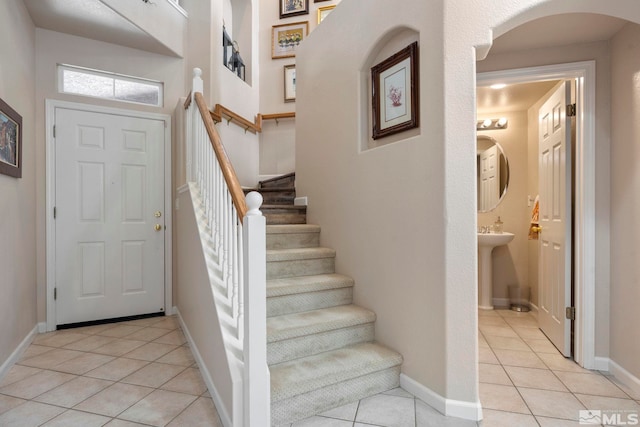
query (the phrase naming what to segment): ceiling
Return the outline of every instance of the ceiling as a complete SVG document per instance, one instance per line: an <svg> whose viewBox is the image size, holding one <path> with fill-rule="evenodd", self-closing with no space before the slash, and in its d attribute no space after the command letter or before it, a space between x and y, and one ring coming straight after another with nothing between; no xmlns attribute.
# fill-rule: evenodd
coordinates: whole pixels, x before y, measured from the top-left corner
<svg viewBox="0 0 640 427"><path fill-rule="evenodd" d="M172 51L135 25L98 0L23 0L34 23L37 27L91 39L97 40L161 54L175 56Z"/></svg>
<svg viewBox="0 0 640 427"><path fill-rule="evenodd" d="M488 57L506 53L559 46L610 40L628 21L604 15L577 13L550 16L528 22L510 31L495 39L490 51ZM499 90L483 87L477 87L477 105L478 115L514 111L525 111L530 107L553 87L558 81L544 81L523 84L511 85Z"/></svg>
<svg viewBox="0 0 640 427"><path fill-rule="evenodd" d="M489 87L477 87L477 107L478 115L504 112L519 111L525 111L556 85L559 81L543 81L538 82L510 85L502 89L493 89Z"/></svg>

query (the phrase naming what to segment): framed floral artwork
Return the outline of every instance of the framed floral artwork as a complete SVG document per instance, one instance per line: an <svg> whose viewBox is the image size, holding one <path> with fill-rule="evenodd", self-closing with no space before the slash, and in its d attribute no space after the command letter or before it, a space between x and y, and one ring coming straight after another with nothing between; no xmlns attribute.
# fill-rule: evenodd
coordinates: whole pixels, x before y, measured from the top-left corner
<svg viewBox="0 0 640 427"><path fill-rule="evenodd" d="M418 48L419 43L415 42L371 68L372 87L373 139L377 139L410 129L418 127L419 123L419 89Z"/></svg>
<svg viewBox="0 0 640 427"><path fill-rule="evenodd" d="M280 0L280 19L301 15L308 14L309 12L309 0Z"/></svg>
<svg viewBox="0 0 640 427"><path fill-rule="evenodd" d="M272 59L294 57L297 48L307 35L309 23L307 22L299 22L288 24L277 25L272 27Z"/></svg>
<svg viewBox="0 0 640 427"><path fill-rule="evenodd" d="M5 102L0 98L0 173L14 177L20 178L22 170L22 117Z"/></svg>

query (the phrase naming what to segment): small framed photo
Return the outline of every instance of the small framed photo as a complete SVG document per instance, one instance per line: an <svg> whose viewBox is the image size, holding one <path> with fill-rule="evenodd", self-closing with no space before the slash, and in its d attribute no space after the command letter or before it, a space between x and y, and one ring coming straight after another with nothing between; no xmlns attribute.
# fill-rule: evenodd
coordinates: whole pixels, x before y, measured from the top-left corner
<svg viewBox="0 0 640 427"><path fill-rule="evenodd" d="M0 98L0 173L21 179L22 159L22 117L5 102Z"/></svg>
<svg viewBox="0 0 640 427"><path fill-rule="evenodd" d="M309 0L280 0L280 19L291 17L293 16L304 15L309 13Z"/></svg>
<svg viewBox="0 0 640 427"><path fill-rule="evenodd" d="M290 65L284 65L284 102L295 102L296 96L296 67L294 63Z"/></svg>
<svg viewBox="0 0 640 427"><path fill-rule="evenodd" d="M372 86L373 140L411 129L419 126L419 86L418 43L415 42L371 68Z"/></svg>
<svg viewBox="0 0 640 427"><path fill-rule="evenodd" d="M330 5L332 6L321 7L317 9L317 23L320 24L329 14L336 6L337 5Z"/></svg>
<svg viewBox="0 0 640 427"><path fill-rule="evenodd" d="M294 57L297 48L307 35L309 23L307 22L299 22L288 24L277 25L272 27L272 59Z"/></svg>

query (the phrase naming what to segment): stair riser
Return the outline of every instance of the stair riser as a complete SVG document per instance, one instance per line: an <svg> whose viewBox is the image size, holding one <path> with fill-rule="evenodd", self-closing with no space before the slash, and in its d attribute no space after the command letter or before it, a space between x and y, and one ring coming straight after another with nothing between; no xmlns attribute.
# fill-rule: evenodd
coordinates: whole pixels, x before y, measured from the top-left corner
<svg viewBox="0 0 640 427"><path fill-rule="evenodd" d="M267 262L266 270L267 280L274 279L298 276L302 276L322 274L330 274L335 272L335 258L318 258L314 259L309 259L286 261L273 261Z"/></svg>
<svg viewBox="0 0 640 427"><path fill-rule="evenodd" d="M271 214L267 212L263 212L264 217L265 216L267 225L274 225L297 224L306 224L306 214Z"/></svg>
<svg viewBox="0 0 640 427"><path fill-rule="evenodd" d="M286 191L268 192L262 191L260 192L263 197L263 204L284 204L293 205L296 196L294 191Z"/></svg>
<svg viewBox="0 0 640 427"><path fill-rule="evenodd" d="M354 344L373 341L374 337L374 323L368 323L363 325L358 325L320 333L295 338L271 343L267 344L267 356L268 364L272 365L312 355L321 353Z"/></svg>
<svg viewBox="0 0 640 427"><path fill-rule="evenodd" d="M398 387L399 383L400 367L397 366L342 382L276 402L272 402L271 409L272 425L275 426L294 422L358 400Z"/></svg>
<svg viewBox="0 0 640 427"><path fill-rule="evenodd" d="M295 186L295 175L290 174L280 178L263 181L260 182L259 185L260 188L291 188Z"/></svg>
<svg viewBox="0 0 640 427"><path fill-rule="evenodd" d="M266 249L280 249L303 248L319 247L319 238L320 232L316 233L298 233L276 234L266 234Z"/></svg>
<svg viewBox="0 0 640 427"><path fill-rule="evenodd" d="M343 305L352 304L353 289L350 287L314 292L310 292L267 298L267 317L277 316L282 315L313 310Z"/></svg>

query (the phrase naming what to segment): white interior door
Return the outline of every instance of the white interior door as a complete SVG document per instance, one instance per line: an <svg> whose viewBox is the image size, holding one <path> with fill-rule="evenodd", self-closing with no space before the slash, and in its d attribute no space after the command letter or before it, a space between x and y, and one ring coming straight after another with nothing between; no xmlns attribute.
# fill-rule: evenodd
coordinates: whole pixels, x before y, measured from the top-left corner
<svg viewBox="0 0 640 427"><path fill-rule="evenodd" d="M480 204L480 210L485 211L493 208L497 204L500 197L500 179L499 156L498 147L494 144L493 146L483 151L480 155Z"/></svg>
<svg viewBox="0 0 640 427"><path fill-rule="evenodd" d="M569 145L571 140L571 126L565 110L570 99L570 83L564 82L541 108L539 119L539 157L540 225L542 229L539 239L540 250L539 265L539 326L558 349L566 356L571 356L571 321L566 318L565 308L571 305L571 152Z"/></svg>
<svg viewBox="0 0 640 427"><path fill-rule="evenodd" d="M55 108L55 204L56 208L55 235L56 325L158 312L163 311L165 306L164 247L164 121L62 108Z"/></svg>

